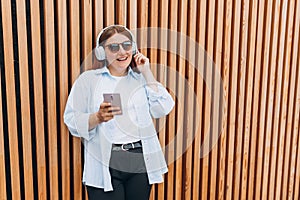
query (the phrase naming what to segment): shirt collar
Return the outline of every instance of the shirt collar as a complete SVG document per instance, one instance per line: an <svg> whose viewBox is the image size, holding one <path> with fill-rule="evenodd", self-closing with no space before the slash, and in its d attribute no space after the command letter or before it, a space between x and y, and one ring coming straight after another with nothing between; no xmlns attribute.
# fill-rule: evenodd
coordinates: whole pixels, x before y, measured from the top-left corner
<svg viewBox="0 0 300 200"><path fill-rule="evenodd" d="M106 74L111 75L107 67L106 66L99 69L95 70L95 74L97 75L102 74ZM128 72L128 74L132 76L133 78L138 79L140 75L140 74L137 73L133 71L131 67L129 67Z"/></svg>

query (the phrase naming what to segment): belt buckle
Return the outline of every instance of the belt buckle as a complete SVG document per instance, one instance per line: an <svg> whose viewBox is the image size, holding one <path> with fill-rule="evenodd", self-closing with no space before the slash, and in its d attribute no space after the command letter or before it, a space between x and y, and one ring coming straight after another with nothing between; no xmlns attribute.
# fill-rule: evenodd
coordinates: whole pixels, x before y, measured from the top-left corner
<svg viewBox="0 0 300 200"><path fill-rule="evenodd" d="M121 149L124 151L128 151L130 149L125 149L124 146L125 145L131 144L132 145L132 149L134 149L135 148L133 143L131 142L132 143L123 144L121 145Z"/></svg>

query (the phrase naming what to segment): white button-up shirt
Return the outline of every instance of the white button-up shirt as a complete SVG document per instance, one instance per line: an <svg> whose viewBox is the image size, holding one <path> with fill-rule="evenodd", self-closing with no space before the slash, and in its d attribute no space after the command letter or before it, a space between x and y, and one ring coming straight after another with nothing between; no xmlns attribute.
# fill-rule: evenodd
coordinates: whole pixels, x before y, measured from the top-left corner
<svg viewBox="0 0 300 200"><path fill-rule="evenodd" d="M100 188L104 188L105 192L113 190L111 182L111 178L109 170L109 163L112 143L117 140L116 134L125 136L125 139L134 141L141 140L142 142L144 158L147 172L150 184L163 182L163 176L168 170L152 119L161 117L166 115L171 111L174 106L174 102L171 96L162 85L158 83L158 92L151 89L147 84L143 76L134 72L129 68L128 75L120 80L118 80L110 74L108 69L105 67L100 69L87 71L81 74L75 82L69 95L64 114L64 121L72 135L82 138L84 145L84 161L83 183L87 185ZM117 115L110 121L101 123L91 130L88 130L89 118L90 114L97 112L103 100L103 93L120 93L122 104L122 115Z"/></svg>

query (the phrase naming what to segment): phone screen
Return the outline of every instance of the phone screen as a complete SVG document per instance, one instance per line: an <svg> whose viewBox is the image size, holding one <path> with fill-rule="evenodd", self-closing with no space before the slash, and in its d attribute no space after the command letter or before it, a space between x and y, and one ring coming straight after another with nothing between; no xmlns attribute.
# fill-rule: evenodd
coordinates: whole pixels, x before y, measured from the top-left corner
<svg viewBox="0 0 300 200"><path fill-rule="evenodd" d="M112 103L110 104L114 107L119 107L121 111L121 115L122 113L122 111L121 98L119 93L105 93L103 94L104 100L104 102L107 102Z"/></svg>

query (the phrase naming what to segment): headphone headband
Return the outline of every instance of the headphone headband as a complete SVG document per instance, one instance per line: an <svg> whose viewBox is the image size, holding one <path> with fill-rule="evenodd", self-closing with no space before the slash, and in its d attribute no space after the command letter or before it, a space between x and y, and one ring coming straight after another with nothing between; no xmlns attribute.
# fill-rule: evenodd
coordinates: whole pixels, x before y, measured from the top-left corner
<svg viewBox="0 0 300 200"><path fill-rule="evenodd" d="M127 32L129 32L132 38L133 46L133 53L134 55L136 51L137 53L137 48L134 35L132 33L129 29L122 25L112 25L108 26L102 29L98 35L96 41L95 55L98 60L105 60L105 53L104 49L99 43L100 38L103 33L108 29L112 27L120 27L124 28Z"/></svg>

